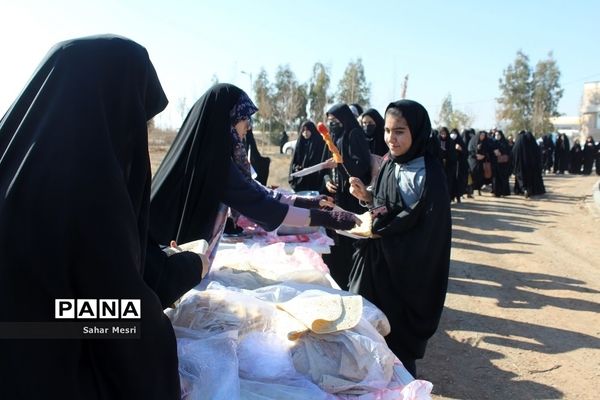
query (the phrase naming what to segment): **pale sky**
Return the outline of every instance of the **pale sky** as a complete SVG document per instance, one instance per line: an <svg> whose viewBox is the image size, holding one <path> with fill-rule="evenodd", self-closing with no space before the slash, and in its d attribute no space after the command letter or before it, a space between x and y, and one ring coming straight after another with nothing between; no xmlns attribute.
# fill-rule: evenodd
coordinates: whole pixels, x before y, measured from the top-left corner
<svg viewBox="0 0 600 400"><path fill-rule="evenodd" d="M584 82L600 80L600 54L598 44L599 1L514 0L492 1L327 1L239 0L221 1L184 0L180 1L128 0L79 1L63 0L45 1L23 0L11 2L0 0L2 58L0 80L0 113L4 113L16 98L47 51L57 42L81 36L110 33L126 36L146 47L170 102L169 106L158 118L159 125L177 127L181 120L179 106L184 98L188 107L210 87L213 74L222 82L233 83L250 93L250 74L254 80L263 66L272 82L278 65L289 64L301 83L309 80L314 62L321 62L330 67L333 92L349 61L361 56L367 80L371 85L371 106L383 111L389 102L399 99L403 77L409 73L407 97L421 102L428 110L433 121L437 118L442 99L450 92L455 107L474 116L477 129L495 126L496 99L499 95L498 81L506 67L513 62L517 51L521 50L530 57L531 66L552 51L560 69L564 94L558 110L565 115L578 115Z"/></svg>

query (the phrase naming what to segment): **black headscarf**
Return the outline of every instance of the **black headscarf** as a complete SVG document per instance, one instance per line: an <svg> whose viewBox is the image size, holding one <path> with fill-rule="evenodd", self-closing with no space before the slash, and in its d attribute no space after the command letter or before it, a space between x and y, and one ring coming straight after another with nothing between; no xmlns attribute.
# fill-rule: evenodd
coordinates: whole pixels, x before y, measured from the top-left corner
<svg viewBox="0 0 600 400"><path fill-rule="evenodd" d="M330 108L327 112L327 114L330 114L336 117L342 124L344 128L344 133L350 132L355 129L361 129L359 123L347 104L342 103L338 103ZM338 140L340 138L333 138L334 140Z"/></svg>
<svg viewBox="0 0 600 400"><path fill-rule="evenodd" d="M396 163L406 163L414 159L425 155L428 150L428 143L431 132L431 125L427 110L420 104L411 100L401 100L396 102L390 103L386 109L386 113L391 108L399 109L404 117L411 131L412 144L407 153L397 157L391 157Z"/></svg>
<svg viewBox="0 0 600 400"><path fill-rule="evenodd" d="M168 243L171 239L181 243L201 239L210 240L211 223L214 219L226 184L226 179L231 161L232 143L230 113L242 94L242 90L230 84L217 84L207 91L194 105L188 114L172 145L153 178L151 197L151 220L150 229L153 236L159 243Z"/></svg>
<svg viewBox="0 0 600 400"><path fill-rule="evenodd" d="M369 143L371 153L376 155L383 156L390 150L385 142L384 133L384 128L385 122L383 118L380 114L376 109L370 108L363 113L362 116L366 115L371 117L375 122L375 127L372 137L366 136Z"/></svg>
<svg viewBox="0 0 600 400"><path fill-rule="evenodd" d="M167 101L145 48L127 39L113 36L101 36L72 40L58 44L48 53L19 97L0 121L0 293L0 321L54 322L54 299L141 299L141 338L136 340L0 340L0 398L134 398L173 399L179 397L179 381L175 337L158 299L142 279L146 244L150 182L150 167L147 142L147 121L166 107Z"/></svg>
<svg viewBox="0 0 600 400"><path fill-rule="evenodd" d="M323 157L325 144L314 123L310 121L306 121L300 126L298 139L290 167L290 173L297 171L298 167L305 168L318 164ZM324 173L320 172L301 177L289 179L290 186L296 191L309 190L319 191ZM305 128L312 132L308 139L304 138L302 133Z"/></svg>

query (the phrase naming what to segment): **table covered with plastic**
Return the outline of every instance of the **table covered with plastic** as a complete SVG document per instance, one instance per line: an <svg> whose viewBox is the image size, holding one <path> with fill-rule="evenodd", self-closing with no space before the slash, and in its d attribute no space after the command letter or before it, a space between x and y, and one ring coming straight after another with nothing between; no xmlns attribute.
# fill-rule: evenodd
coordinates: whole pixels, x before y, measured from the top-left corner
<svg viewBox="0 0 600 400"><path fill-rule="evenodd" d="M286 252L284 243L250 247L239 242L234 249L219 250L210 273L199 286L187 293L174 309L167 311L176 332L183 399L263 400L270 399L358 399L363 400L430 399L431 383L413 378L387 346L383 336L389 333L390 327L386 317L379 309L360 296L337 289L318 253L307 247L296 247L291 254Z"/></svg>

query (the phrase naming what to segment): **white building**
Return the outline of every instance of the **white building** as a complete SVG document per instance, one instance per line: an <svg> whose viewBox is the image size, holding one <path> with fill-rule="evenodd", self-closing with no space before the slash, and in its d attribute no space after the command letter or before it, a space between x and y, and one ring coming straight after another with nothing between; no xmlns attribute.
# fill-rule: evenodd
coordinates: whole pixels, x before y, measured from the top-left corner
<svg viewBox="0 0 600 400"><path fill-rule="evenodd" d="M600 81L588 82L584 83L584 89L582 99L582 104L580 113L581 115L581 133L584 138L591 134L595 141L600 141Z"/></svg>

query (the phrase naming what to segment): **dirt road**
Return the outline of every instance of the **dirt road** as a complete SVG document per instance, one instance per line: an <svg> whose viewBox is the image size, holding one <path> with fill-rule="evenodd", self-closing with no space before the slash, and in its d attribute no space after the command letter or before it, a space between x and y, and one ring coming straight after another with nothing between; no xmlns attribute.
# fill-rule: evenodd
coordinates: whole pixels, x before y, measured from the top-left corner
<svg viewBox="0 0 600 400"><path fill-rule="evenodd" d="M430 342L425 359L418 364L419 376L434 383L434 399L600 399L600 211L592 204L592 187L598 180L597 176L565 176L545 176L548 194L528 200L515 196L498 199L487 193L453 206L453 242L449 289L440 329Z"/></svg>

